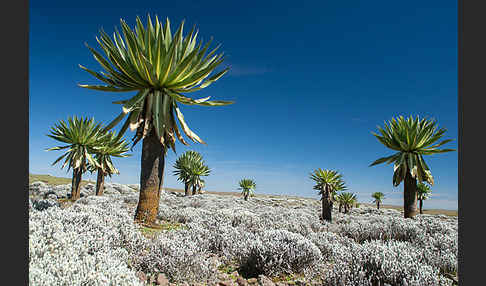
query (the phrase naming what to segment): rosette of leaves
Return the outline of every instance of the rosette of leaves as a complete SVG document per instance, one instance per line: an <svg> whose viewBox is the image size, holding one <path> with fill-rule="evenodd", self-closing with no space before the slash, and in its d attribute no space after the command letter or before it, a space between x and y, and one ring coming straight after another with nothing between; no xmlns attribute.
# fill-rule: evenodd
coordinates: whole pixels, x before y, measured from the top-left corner
<svg viewBox="0 0 486 286"><path fill-rule="evenodd" d="M447 152L456 151L453 149L439 149L439 147L453 140L449 139L438 142L447 130L444 128L438 129L436 120L420 119L419 116L406 118L400 116L385 123L383 128L378 126L378 130L380 134L372 133L384 146L397 152L392 155L381 158L373 162L370 166L372 166L383 163L394 164L393 185L396 187L404 180L404 218L411 218L415 216L417 212L417 182L428 182L431 186L435 183L431 172L423 157L425 155L430 155Z"/></svg>
<svg viewBox="0 0 486 286"><path fill-rule="evenodd" d="M203 161L194 160L189 162L189 183L192 187L192 195L194 195L201 192L201 188L205 185L205 181L201 177L209 176L211 171L209 167L205 165L204 161Z"/></svg>
<svg viewBox="0 0 486 286"><path fill-rule="evenodd" d="M240 180L238 184L239 184L238 190L241 190L245 200L247 201L249 197L254 195L254 191L256 188L256 183L254 180L250 179L243 179L241 180Z"/></svg>
<svg viewBox="0 0 486 286"><path fill-rule="evenodd" d="M47 136L68 145L58 146L47 149L47 151L58 150L66 150L65 153L52 163L52 166L64 159L61 169L67 166L69 171L71 167L73 171L71 194L71 199L76 200L80 198L80 185L82 178L82 174L87 171L87 162L92 165L96 164L91 154L98 141L103 134L101 124L96 124L93 117L92 119L74 116L68 118L66 123L63 119L57 123L51 128L50 132Z"/></svg>
<svg viewBox="0 0 486 286"><path fill-rule="evenodd" d="M381 192L373 192L375 193L371 193L373 194L371 195L374 200L373 199L373 203L376 203L377 207L377 209L379 209L383 199L384 199L385 195Z"/></svg>
<svg viewBox="0 0 486 286"><path fill-rule="evenodd" d="M344 213L348 213L351 208L356 204L357 200L357 198L355 194L347 192L344 192L338 195L338 201L344 208Z"/></svg>
<svg viewBox="0 0 486 286"><path fill-rule="evenodd" d="M431 192L431 188L429 185L422 183L418 183L417 186L417 199L419 202L419 208L420 214L423 214L423 201L428 199L432 191Z"/></svg>
<svg viewBox="0 0 486 286"><path fill-rule="evenodd" d="M81 87L108 92L136 92L131 98L114 102L122 105L122 112L107 126L106 130L111 129L126 118L119 132L122 136L128 128L135 132L132 148L138 141L143 139L140 184L140 197L135 216L136 221L153 225L158 211L164 164L164 157L168 148L175 150L176 137L182 144L188 145L181 133L195 142L206 143L188 127L179 105L219 106L231 104L232 102L219 100L209 101L210 96L198 99L192 98L186 95L203 89L220 79L229 69L216 70L224 60L223 54L217 54L219 46L210 50L211 40L204 44L197 40L198 31L193 27L187 35L183 36L184 21L173 35L171 31L169 19L165 20L165 25L155 16L155 24L148 15L146 25L137 16L135 28L131 29L125 21L121 20L121 32L116 29L112 38L102 30L96 39L101 49L102 53L88 46L94 57L104 70L98 73L83 66L80 67L105 84L103 85L80 85Z"/></svg>
<svg viewBox="0 0 486 286"><path fill-rule="evenodd" d="M96 195L102 195L104 188L104 180L107 175L111 177L112 174L119 174L119 170L115 167L112 161L111 157L127 157L131 155L126 153L130 150L129 145L122 137L118 135L114 132L109 132L104 134L98 139L96 144L93 149L95 165L89 164L88 169L92 172L97 171Z"/></svg>
<svg viewBox="0 0 486 286"><path fill-rule="evenodd" d="M200 153L190 150L192 151L187 151L178 157L173 165L174 169L173 174L178 177L178 180L184 183L185 187L185 196L190 195L191 177L191 172L190 168L191 162L202 162L203 160L202 156Z"/></svg>
<svg viewBox="0 0 486 286"><path fill-rule="evenodd" d="M322 219L331 222L332 220L332 211L333 203L336 199L335 197L337 192L346 190L347 188L343 179L342 174L336 171L332 170L323 170L320 168L311 173L310 178L315 181L314 189L319 191L319 195L321 195L322 207Z"/></svg>

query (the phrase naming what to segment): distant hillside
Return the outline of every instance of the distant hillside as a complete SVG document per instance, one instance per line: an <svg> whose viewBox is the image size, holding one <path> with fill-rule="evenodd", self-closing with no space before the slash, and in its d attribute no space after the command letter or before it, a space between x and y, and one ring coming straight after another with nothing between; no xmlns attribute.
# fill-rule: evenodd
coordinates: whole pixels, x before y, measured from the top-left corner
<svg viewBox="0 0 486 286"><path fill-rule="evenodd" d="M29 184L36 181L42 181L46 183L51 185L55 185L70 184L73 180L70 178L56 177L49 175L29 174ZM424 209L424 214L442 214L450 216L458 216L458 210L428 209ZM212 194L223 195L227 195L240 196L240 193L236 192L216 192L206 191L206 193ZM395 209L401 211L404 209L400 206L390 205L383 204L385 205L381 205L381 208L390 209ZM255 194L256 197L268 197L272 198L281 197L277 195ZM185 192L181 189L167 188L163 188L168 191L179 192ZM81 185L82 186L88 183L97 183L93 181L82 180ZM359 203L362 205L370 206L374 206L374 204L366 203Z"/></svg>

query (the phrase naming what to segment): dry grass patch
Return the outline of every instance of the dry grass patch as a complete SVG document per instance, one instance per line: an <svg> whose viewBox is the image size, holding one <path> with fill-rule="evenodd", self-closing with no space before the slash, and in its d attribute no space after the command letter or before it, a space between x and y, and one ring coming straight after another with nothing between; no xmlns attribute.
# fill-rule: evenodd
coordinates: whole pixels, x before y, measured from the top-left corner
<svg viewBox="0 0 486 286"><path fill-rule="evenodd" d="M165 221L158 224L148 225L141 225L140 230L142 234L143 235L147 238L151 239L155 239L161 232L166 231L171 231L181 229L187 229L187 227L180 223L176 223L168 222Z"/></svg>
<svg viewBox="0 0 486 286"><path fill-rule="evenodd" d="M72 178L54 177L56 176L47 175L29 174L29 184L30 184L37 181L41 181L49 185L55 185L53 186L71 184L72 182ZM89 183L96 183L91 181L82 180L81 182L81 186L83 186Z"/></svg>

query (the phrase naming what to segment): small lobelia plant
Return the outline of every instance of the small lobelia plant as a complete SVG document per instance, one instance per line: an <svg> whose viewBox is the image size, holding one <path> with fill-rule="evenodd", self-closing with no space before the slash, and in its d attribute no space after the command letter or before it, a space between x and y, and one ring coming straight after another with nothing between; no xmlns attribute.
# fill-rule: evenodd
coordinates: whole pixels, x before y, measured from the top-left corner
<svg viewBox="0 0 486 286"><path fill-rule="evenodd" d="M337 171L331 170L323 170L320 168L311 173L310 178L316 182L313 188L318 191L321 196L322 206L322 219L331 222L332 220L332 212L333 204L336 199L336 193L339 191L343 191L347 189L341 175Z"/></svg>
<svg viewBox="0 0 486 286"><path fill-rule="evenodd" d="M374 200L372 201L377 204L377 209L380 209L380 205L382 202L382 201L385 197L385 195L381 192L375 192L371 195Z"/></svg>
<svg viewBox="0 0 486 286"><path fill-rule="evenodd" d="M344 208L344 213L348 213L351 208L356 204L357 200L357 198L355 194L347 192L345 192L338 195L339 199L338 199L340 203Z"/></svg>
<svg viewBox="0 0 486 286"><path fill-rule="evenodd" d="M174 175L178 176L178 180L184 183L185 187L185 196L190 196L191 176L191 170L190 170L192 162L201 162L203 159L201 154L195 151L187 151L178 157L173 167L175 169L173 172Z"/></svg>
<svg viewBox="0 0 486 286"><path fill-rule="evenodd" d="M192 195L194 195L200 193L202 188L205 184L205 182L202 178L202 177L209 176L211 171L211 170L202 160L200 161L190 161L189 164L188 168L189 172L189 182L192 187Z"/></svg>
<svg viewBox="0 0 486 286"><path fill-rule="evenodd" d="M241 193L244 197L244 200L247 201L249 197L249 196L253 196L254 192L254 191L256 188L256 183L254 180L250 179L243 179L239 181L239 186L238 190L240 190L243 192Z"/></svg>
<svg viewBox="0 0 486 286"><path fill-rule="evenodd" d="M423 214L423 201L428 199L430 194L431 194L431 188L430 186L423 183L418 183L417 188L417 199L419 202L419 208L420 214Z"/></svg>

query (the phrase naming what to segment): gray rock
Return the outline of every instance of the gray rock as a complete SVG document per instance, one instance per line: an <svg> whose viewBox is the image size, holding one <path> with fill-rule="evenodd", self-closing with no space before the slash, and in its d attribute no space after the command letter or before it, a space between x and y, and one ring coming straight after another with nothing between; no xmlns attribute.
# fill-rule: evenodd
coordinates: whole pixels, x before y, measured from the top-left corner
<svg viewBox="0 0 486 286"><path fill-rule="evenodd" d="M248 283L244 278L240 276L240 278L239 276L236 280L236 283L240 286L247 286L248 284Z"/></svg>
<svg viewBox="0 0 486 286"><path fill-rule="evenodd" d="M260 285L265 286L275 286L275 284L272 280L267 277L263 275L259 275L258 277L258 281Z"/></svg>
<svg viewBox="0 0 486 286"><path fill-rule="evenodd" d="M169 281L165 275L165 274L161 274L163 273L157 275L157 278L155 282L157 285L168 286L169 282Z"/></svg>

